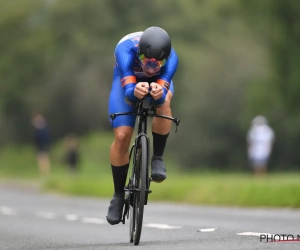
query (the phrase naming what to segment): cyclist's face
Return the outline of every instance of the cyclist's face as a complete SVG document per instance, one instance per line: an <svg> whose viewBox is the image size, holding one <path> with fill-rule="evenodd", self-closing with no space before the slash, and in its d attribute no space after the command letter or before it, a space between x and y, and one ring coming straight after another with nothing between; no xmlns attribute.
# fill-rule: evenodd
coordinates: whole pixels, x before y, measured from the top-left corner
<svg viewBox="0 0 300 250"><path fill-rule="evenodd" d="M160 68L155 68L147 67L142 64L141 66L146 77L151 77L158 73L160 70Z"/></svg>

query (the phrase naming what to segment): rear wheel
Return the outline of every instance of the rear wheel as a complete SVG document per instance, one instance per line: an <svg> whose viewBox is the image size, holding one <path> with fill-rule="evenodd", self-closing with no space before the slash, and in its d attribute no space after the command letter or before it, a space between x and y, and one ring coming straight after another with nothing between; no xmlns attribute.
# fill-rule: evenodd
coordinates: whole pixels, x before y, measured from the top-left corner
<svg viewBox="0 0 300 250"><path fill-rule="evenodd" d="M133 239L134 245L138 245L140 240L142 228L144 208L146 196L146 189L148 180L147 179L148 150L147 145L147 140L145 136L141 136L139 140L137 147L135 175L134 185L136 190L133 194L133 206L131 209L133 219L132 223L133 235Z"/></svg>

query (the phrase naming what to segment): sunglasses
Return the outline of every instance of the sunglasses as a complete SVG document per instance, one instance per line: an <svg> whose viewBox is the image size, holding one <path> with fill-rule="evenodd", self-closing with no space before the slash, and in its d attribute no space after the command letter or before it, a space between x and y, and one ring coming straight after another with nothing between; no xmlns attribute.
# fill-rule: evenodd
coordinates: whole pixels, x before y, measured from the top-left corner
<svg viewBox="0 0 300 250"><path fill-rule="evenodd" d="M146 55L142 54L138 56L139 61L141 62L143 66L147 67L154 68L154 69L163 67L166 63L167 61L166 59L160 60L156 60L155 58L151 58L151 59L144 56Z"/></svg>

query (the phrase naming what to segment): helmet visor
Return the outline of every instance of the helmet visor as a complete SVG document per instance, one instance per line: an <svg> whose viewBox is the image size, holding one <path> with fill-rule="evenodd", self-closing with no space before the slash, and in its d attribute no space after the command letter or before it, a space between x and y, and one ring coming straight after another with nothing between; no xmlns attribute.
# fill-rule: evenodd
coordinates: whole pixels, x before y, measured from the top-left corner
<svg viewBox="0 0 300 250"><path fill-rule="evenodd" d="M156 58L151 58L151 59L144 56L146 55L142 54L138 56L139 60L143 66L150 68L157 69L162 67L166 64L167 60L166 59L160 60L161 61L154 59Z"/></svg>

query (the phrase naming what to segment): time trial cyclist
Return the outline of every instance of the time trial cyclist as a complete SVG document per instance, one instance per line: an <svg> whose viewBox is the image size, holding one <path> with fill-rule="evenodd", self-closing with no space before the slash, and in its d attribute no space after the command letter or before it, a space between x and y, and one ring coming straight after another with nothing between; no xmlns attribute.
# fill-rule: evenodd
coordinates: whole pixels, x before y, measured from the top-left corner
<svg viewBox="0 0 300 250"><path fill-rule="evenodd" d="M116 46L115 51L115 62L113 80L109 100L109 114L120 112L132 112L138 99L142 99L149 92L156 103L156 113L169 116L172 116L170 106L172 97L174 93L174 88L172 79L177 69L178 63L178 58L175 51L172 47L170 38L167 32L163 28L152 26L143 31L129 34L122 38ZM118 116L113 122L111 121L114 133L114 140L110 148L110 160L114 185L114 194L109 207L107 217L107 221L112 225L117 224L121 221L124 202L124 187L126 183L127 174L129 166L129 148L136 120L135 116ZM156 182L163 182L166 178L166 168L163 158L164 152L172 121L155 117L152 122L153 148L153 155L151 161L151 179Z"/></svg>

